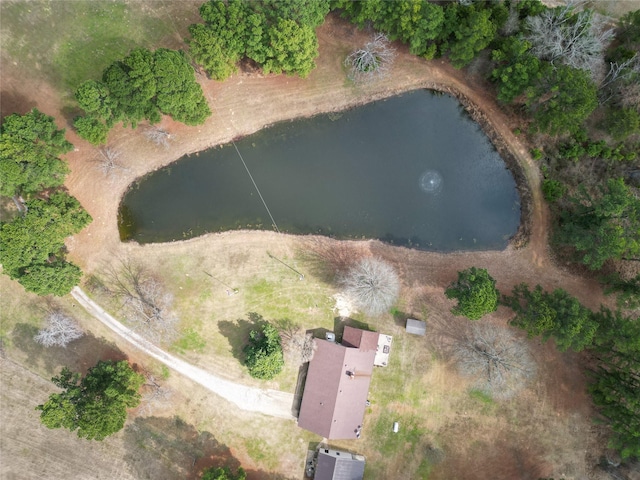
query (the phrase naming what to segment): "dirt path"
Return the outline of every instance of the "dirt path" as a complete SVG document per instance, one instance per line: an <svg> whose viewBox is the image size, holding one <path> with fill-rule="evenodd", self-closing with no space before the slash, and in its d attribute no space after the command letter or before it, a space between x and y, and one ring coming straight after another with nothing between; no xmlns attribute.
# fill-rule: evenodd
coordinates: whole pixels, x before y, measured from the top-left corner
<svg viewBox="0 0 640 480"><path fill-rule="evenodd" d="M293 400L293 394L269 389L265 390L249 387L223 379L192 365L169 354L157 347L123 325L106 312L86 295L79 287L75 287L72 292L72 296L94 317L121 337L146 354L161 362L168 367L199 384L228 401L234 404L241 409L287 419L293 419L291 411Z"/></svg>

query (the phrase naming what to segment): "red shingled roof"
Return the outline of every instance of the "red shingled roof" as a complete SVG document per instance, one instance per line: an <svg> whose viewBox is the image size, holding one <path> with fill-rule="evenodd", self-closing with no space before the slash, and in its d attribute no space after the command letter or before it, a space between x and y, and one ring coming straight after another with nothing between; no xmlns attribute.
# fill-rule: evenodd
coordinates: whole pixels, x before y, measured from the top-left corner
<svg viewBox="0 0 640 480"><path fill-rule="evenodd" d="M377 351L378 343L379 334L376 332L367 331L348 326L345 326L343 334L342 343L344 345L350 347L358 348L364 351L368 351L370 350Z"/></svg>
<svg viewBox="0 0 640 480"><path fill-rule="evenodd" d="M299 426L329 439L356 439L363 422L377 344L377 333L375 333L376 342L371 350L364 350L360 348L353 348L323 340L316 339L317 348L310 363L305 385L298 421ZM360 338L366 340L363 344L369 345L370 335L365 335ZM348 329L352 327L345 327L345 337ZM363 332L367 334L375 332Z"/></svg>

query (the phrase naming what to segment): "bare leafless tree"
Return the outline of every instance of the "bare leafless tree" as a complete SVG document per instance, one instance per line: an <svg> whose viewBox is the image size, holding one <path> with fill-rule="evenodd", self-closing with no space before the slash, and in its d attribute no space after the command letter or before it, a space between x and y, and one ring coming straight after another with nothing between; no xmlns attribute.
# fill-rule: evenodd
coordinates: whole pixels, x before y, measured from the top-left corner
<svg viewBox="0 0 640 480"><path fill-rule="evenodd" d="M528 348L525 342L515 337L508 328L486 323L473 323L469 322L466 331L462 332L451 345L451 352L457 364L459 371L464 375L472 376L477 378L477 388L497 398L508 398L512 396L525 386L529 380L535 376L536 370L536 365L529 353Z"/></svg>
<svg viewBox="0 0 640 480"><path fill-rule="evenodd" d="M283 352L285 356L285 360L293 364L301 364L309 361L313 353L313 337L312 333L306 333L304 329L299 325L297 325L288 319L276 321L276 325L279 331L282 343Z"/></svg>
<svg viewBox="0 0 640 480"><path fill-rule="evenodd" d="M46 326L37 333L34 337L34 341L41 344L46 347L58 346L65 348L71 342L83 336L84 333L73 319L60 311L54 310L49 313L45 320Z"/></svg>
<svg viewBox="0 0 640 480"><path fill-rule="evenodd" d="M554 9L546 10L539 15L526 18L527 31L525 38L532 43L531 53L539 58L552 62L559 62L566 65L589 72L596 81L604 75L604 53L614 36L614 30L606 24L604 17L589 10L575 11L575 5L570 2L565 6Z"/></svg>
<svg viewBox="0 0 640 480"><path fill-rule="evenodd" d="M638 96L639 84L637 80L640 76L640 56L637 52L634 56L621 63L615 62L609 62L609 69L599 85L599 100L601 104L606 103L613 98L616 98L615 102L620 104L625 107L638 107L640 103Z"/></svg>
<svg viewBox="0 0 640 480"><path fill-rule="evenodd" d="M106 176L110 176L114 174L117 170L126 170L118 161L121 155L120 152L110 147L106 147L99 150L100 154L97 161L100 169Z"/></svg>
<svg viewBox="0 0 640 480"><path fill-rule="evenodd" d="M386 77L389 73L396 55L395 50L390 45L388 38L383 33L377 33L370 42L366 43L363 48L356 50L346 57L344 64L349 70L348 77L353 81L357 83L368 83Z"/></svg>
<svg viewBox="0 0 640 480"><path fill-rule="evenodd" d="M166 291L164 284L155 276L141 266L128 260L122 260L114 267L110 267L107 271L107 288L111 294L120 300L124 315L134 329L153 342L171 342L177 335L177 329L178 319L171 309L173 302L173 295Z"/></svg>
<svg viewBox="0 0 640 480"><path fill-rule="evenodd" d="M148 415L152 414L155 408L160 407L168 402L172 396L173 393L171 389L163 386L161 384L155 376L145 371L144 373L146 381L142 388L142 393L141 404L138 413L140 415Z"/></svg>
<svg viewBox="0 0 640 480"><path fill-rule="evenodd" d="M619 87L620 104L624 107L629 108L640 108L640 83L634 82L629 82Z"/></svg>
<svg viewBox="0 0 640 480"><path fill-rule="evenodd" d="M154 126L152 126L144 130L144 135L153 143L159 146L163 146L165 148L169 148L169 142L172 138L172 135L165 130Z"/></svg>
<svg viewBox="0 0 640 480"><path fill-rule="evenodd" d="M378 315L387 311L396 302L400 289L400 280L393 267L384 261L370 257L366 257L338 276L338 283L341 287L345 296L349 298L354 305L365 313L371 315Z"/></svg>
<svg viewBox="0 0 640 480"><path fill-rule="evenodd" d="M501 28L501 34L506 37L513 35L518 32L520 28L520 24L519 13L516 7L517 3L512 1L510 4L508 17Z"/></svg>

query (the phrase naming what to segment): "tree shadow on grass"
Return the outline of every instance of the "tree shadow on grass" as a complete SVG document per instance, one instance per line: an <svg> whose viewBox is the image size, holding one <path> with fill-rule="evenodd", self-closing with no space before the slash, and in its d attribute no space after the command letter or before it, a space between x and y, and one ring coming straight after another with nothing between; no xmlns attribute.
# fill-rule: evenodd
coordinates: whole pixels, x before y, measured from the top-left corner
<svg viewBox="0 0 640 480"><path fill-rule="evenodd" d="M312 275L320 279L327 284L331 284L335 283L337 275L345 271L359 259L362 255L361 247L350 241L340 241L318 237L310 237L304 240L304 246L298 253Z"/></svg>
<svg viewBox="0 0 640 480"><path fill-rule="evenodd" d="M217 324L220 331L228 340L232 350L232 355L242 364L244 364L245 358L244 348L248 344L250 331L257 329L266 322L261 315L251 311L247 315L249 320L239 319L235 321L222 321Z"/></svg>
<svg viewBox="0 0 640 480"><path fill-rule="evenodd" d="M100 360L111 360L118 361L127 359L127 357L115 344L107 342L104 338L98 338L89 333L69 343L66 348L54 346L46 347L34 341L34 337L40 329L32 325L24 323L19 323L13 328L11 340L14 346L26 357L25 364L32 365L39 368L43 368L48 374L55 375L65 366L75 372L79 372L83 375Z"/></svg>
<svg viewBox="0 0 640 480"><path fill-rule="evenodd" d="M5 90L0 93L0 97L2 100L0 103L0 118L3 119L7 116L16 113L23 115L27 113L36 107L36 102L14 91L9 91Z"/></svg>
<svg viewBox="0 0 640 480"><path fill-rule="evenodd" d="M124 429L124 440L126 453L124 457L137 479L161 479L166 480L179 479L196 480L204 470L211 467L228 467L234 472L241 466L239 460L234 457L229 447L217 440L211 433L199 431L192 425L176 416L172 418L152 417L138 418ZM285 479L283 477L259 470L247 470L248 480L275 479Z"/></svg>

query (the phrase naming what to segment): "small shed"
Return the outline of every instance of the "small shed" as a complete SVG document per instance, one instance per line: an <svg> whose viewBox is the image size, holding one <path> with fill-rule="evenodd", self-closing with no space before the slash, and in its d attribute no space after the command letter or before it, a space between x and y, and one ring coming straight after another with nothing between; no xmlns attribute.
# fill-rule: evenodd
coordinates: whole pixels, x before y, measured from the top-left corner
<svg viewBox="0 0 640 480"><path fill-rule="evenodd" d="M320 448L318 452L316 469L315 470L315 480L362 480L364 476L365 460L363 456L342 451Z"/></svg>
<svg viewBox="0 0 640 480"><path fill-rule="evenodd" d="M423 336L426 334L426 323L422 321L414 319L409 318L406 322L406 332L412 334Z"/></svg>

